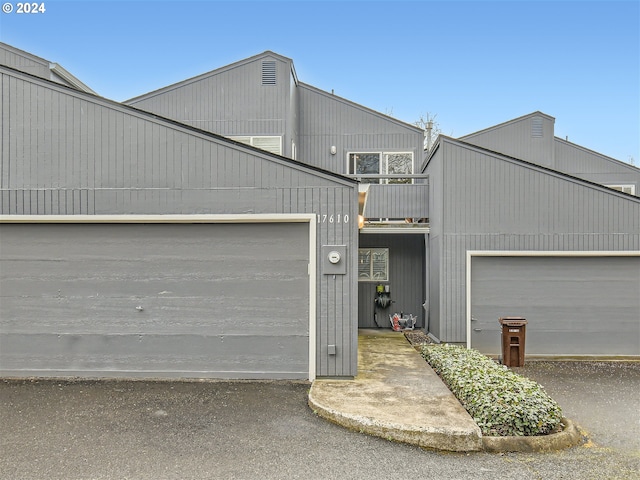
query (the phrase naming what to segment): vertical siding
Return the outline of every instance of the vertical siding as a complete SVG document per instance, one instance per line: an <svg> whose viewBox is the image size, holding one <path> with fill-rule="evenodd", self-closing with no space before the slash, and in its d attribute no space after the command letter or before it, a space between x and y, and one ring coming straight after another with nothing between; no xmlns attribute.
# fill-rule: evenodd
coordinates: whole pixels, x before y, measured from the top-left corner
<svg viewBox="0 0 640 480"><path fill-rule="evenodd" d="M554 168L554 118L540 114L533 114L460 138L465 142L469 143L497 152L533 163ZM542 136L538 137L539 130L535 129L535 122L542 122Z"/></svg>
<svg viewBox="0 0 640 480"><path fill-rule="evenodd" d="M339 173L346 173L347 153L355 151L404 151L413 152L416 171L422 161L423 141L423 133L419 130L347 101L339 97L322 92L307 85L300 85L299 90L300 112L300 153L298 157L306 163ZM337 154L333 155L329 152L332 146L336 146Z"/></svg>
<svg viewBox="0 0 640 480"><path fill-rule="evenodd" d="M50 73L49 62L30 55L25 55L4 46L0 43L0 65L5 65L15 69L41 78L50 79L51 75Z"/></svg>
<svg viewBox="0 0 640 480"><path fill-rule="evenodd" d="M429 205L428 194L429 185L425 183L423 184L371 184L367 196L367 201L364 216L368 218L427 218L429 215L428 203Z"/></svg>
<svg viewBox="0 0 640 480"><path fill-rule="evenodd" d="M2 125L0 211L4 214L149 214L311 213L330 216L348 215L349 222L318 223L317 249L319 266L322 245L339 244L354 249L357 244L357 184L294 165L276 157L189 130L95 97L45 84L4 70L1 79L2 101ZM355 250L347 253L351 263L346 276L317 276L318 376L350 376L356 374L357 304L349 300L357 295L357 256ZM327 355L328 344L337 345L337 355Z"/></svg>
<svg viewBox="0 0 640 480"><path fill-rule="evenodd" d="M357 200L357 194L354 188L286 188L281 190L277 208L282 213L302 212L307 213L316 213L318 217L317 230L318 271L316 286L319 298L318 304L317 339L317 371L319 376L355 375L357 354L357 303L351 300L357 297ZM352 250L347 252L351 262L347 269L348 275L322 275L321 266L324 259L320 257L322 245L345 245ZM327 345L337 345L337 355L327 355ZM330 215L334 215L334 222L329 221ZM336 221L339 214L342 221ZM348 214L348 222L343 220Z"/></svg>
<svg viewBox="0 0 640 480"><path fill-rule="evenodd" d="M260 57L253 61L229 68L213 72L139 99L128 102L131 106L211 132L227 136L234 135L277 135L290 137L291 131L287 124L289 117L287 110L290 95L291 67L290 63L273 57ZM277 85L262 85L262 62L265 58L276 61L276 69Z"/></svg>
<svg viewBox="0 0 640 480"><path fill-rule="evenodd" d="M417 327L425 327L424 314L425 290L424 286L425 272L425 240L423 235L369 234L360 234L360 248L389 248L389 281L381 283L390 286L391 299L394 303L386 310L378 309L378 323L381 327L390 328L388 315L397 312L410 313L418 317ZM374 310L375 288L378 282L358 282L358 295L359 313L358 322L360 328L377 328L374 319Z"/></svg>
<svg viewBox="0 0 640 480"><path fill-rule="evenodd" d="M640 195L640 169L628 164L610 158L583 148L560 139L556 138L554 143L555 149L556 169L574 176L600 184L632 184L636 186L636 195Z"/></svg>
<svg viewBox="0 0 640 480"><path fill-rule="evenodd" d="M496 156L480 153L453 143L446 143L439 148L446 149L446 153L433 159L427 170L443 169L443 205L440 261L440 297L439 306L440 338L445 341L462 342L466 340L465 315L466 277L465 279L466 250L556 250L561 251L640 250L640 202L626 196L610 192L600 187L577 183L559 175ZM441 226L434 220L431 228L433 241L437 242ZM431 252L437 256L437 248L431 243ZM431 185L438 181L431 175Z"/></svg>
<svg viewBox="0 0 640 480"><path fill-rule="evenodd" d="M444 173L443 162L444 146L439 146L435 151L426 167L425 173L429 173L429 252L429 268L427 274L429 278L428 286L429 318L428 331L436 337L440 339L443 329L442 325L446 320L441 314L441 305L442 301L441 288L441 274L443 259L443 253L442 242L445 219L443 215L444 207Z"/></svg>
<svg viewBox="0 0 640 480"><path fill-rule="evenodd" d="M299 107L299 95L297 83L297 80L292 69L289 75L289 102L287 106L287 120L286 135L284 141L284 146L283 151L284 155L290 158L293 158L293 153L291 150L292 141L296 146L296 150L300 149L299 128L299 119L298 115ZM301 158L298 151L296 153L295 159Z"/></svg>

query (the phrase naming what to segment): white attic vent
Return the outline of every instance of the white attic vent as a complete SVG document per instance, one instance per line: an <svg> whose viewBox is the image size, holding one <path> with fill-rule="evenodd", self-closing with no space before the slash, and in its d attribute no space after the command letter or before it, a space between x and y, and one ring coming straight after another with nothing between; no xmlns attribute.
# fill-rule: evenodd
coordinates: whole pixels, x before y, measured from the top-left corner
<svg viewBox="0 0 640 480"><path fill-rule="evenodd" d="M266 60L262 62L262 85L276 85L276 62L272 60Z"/></svg>
<svg viewBox="0 0 640 480"><path fill-rule="evenodd" d="M534 138L539 138L543 137L543 121L542 117L533 117L532 119L531 130L531 136Z"/></svg>

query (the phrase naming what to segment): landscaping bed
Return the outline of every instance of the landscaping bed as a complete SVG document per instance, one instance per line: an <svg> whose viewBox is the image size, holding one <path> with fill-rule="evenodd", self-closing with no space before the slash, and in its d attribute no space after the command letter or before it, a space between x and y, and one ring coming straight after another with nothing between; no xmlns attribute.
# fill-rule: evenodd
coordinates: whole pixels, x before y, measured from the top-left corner
<svg viewBox="0 0 640 480"><path fill-rule="evenodd" d="M515 373L503 365L498 364L476 350L448 344L424 344L420 353L457 398L478 425L485 436L539 436L559 432L563 429L561 408L545 391L543 387L533 381Z"/></svg>

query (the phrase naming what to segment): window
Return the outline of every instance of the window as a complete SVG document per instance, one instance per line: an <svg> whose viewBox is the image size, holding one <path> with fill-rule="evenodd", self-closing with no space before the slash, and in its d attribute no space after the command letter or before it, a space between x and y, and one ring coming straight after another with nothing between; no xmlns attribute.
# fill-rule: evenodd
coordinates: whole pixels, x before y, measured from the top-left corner
<svg viewBox="0 0 640 480"><path fill-rule="evenodd" d="M358 251L358 280L363 282L370 281L388 281L389 277L388 261L389 257L389 248L360 248Z"/></svg>
<svg viewBox="0 0 640 480"><path fill-rule="evenodd" d="M624 185L604 185L609 188L629 194L634 195L635 195L635 185L631 184L628 184Z"/></svg>
<svg viewBox="0 0 640 480"><path fill-rule="evenodd" d="M348 173L352 175L363 175L362 180L364 183L380 183L397 184L401 183L405 184L412 183L412 179L404 178L398 178L384 179L368 178L364 177L364 175L370 174L382 175L391 174L395 175L400 174L413 174L413 154L410 152L365 152L361 153L348 153Z"/></svg>
<svg viewBox="0 0 640 480"><path fill-rule="evenodd" d="M281 145L281 137L277 136L229 136L230 139L249 145L256 147L274 154L281 155L282 150Z"/></svg>

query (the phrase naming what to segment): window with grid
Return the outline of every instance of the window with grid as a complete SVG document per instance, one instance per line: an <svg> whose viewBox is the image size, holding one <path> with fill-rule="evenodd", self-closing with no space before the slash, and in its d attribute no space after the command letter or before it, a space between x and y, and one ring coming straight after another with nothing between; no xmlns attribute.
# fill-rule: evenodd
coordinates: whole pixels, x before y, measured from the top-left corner
<svg viewBox="0 0 640 480"><path fill-rule="evenodd" d="M374 281L376 282L389 280L389 248L360 248L358 251L358 280L363 282L370 281Z"/></svg>
<svg viewBox="0 0 640 480"><path fill-rule="evenodd" d="M412 179L404 178L380 179L370 178L366 178L365 175L370 174L413 174L413 154L410 152L364 152L360 153L354 152L348 154L348 173L352 175L363 175L362 182L367 183L375 183L402 184L413 183Z"/></svg>
<svg viewBox="0 0 640 480"><path fill-rule="evenodd" d="M635 195L635 185L631 184L626 184L628 185L604 185L615 190L619 191L633 195Z"/></svg>
<svg viewBox="0 0 640 480"><path fill-rule="evenodd" d="M256 147L274 154L281 155L282 150L281 145L281 136L229 136L230 139L249 145Z"/></svg>

